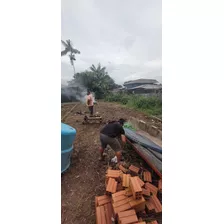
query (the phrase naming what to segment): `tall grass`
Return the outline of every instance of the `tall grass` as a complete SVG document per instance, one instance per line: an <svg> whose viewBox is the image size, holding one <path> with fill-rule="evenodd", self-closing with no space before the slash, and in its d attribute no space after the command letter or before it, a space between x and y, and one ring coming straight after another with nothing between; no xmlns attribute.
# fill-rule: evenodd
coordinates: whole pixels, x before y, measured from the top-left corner
<svg viewBox="0 0 224 224"><path fill-rule="evenodd" d="M155 97L149 97L138 95L130 95L122 93L117 93L115 94L111 94L107 96L106 96L104 100L110 102L115 102L120 103L127 106L127 107L136 109L145 113L149 115L162 115L162 102L159 98Z"/></svg>

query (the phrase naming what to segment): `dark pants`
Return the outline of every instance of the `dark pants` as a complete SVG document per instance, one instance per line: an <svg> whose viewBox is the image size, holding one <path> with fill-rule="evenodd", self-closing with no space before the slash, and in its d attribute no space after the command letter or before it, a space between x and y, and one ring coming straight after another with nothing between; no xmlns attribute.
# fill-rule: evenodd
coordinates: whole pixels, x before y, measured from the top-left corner
<svg viewBox="0 0 224 224"><path fill-rule="evenodd" d="M90 115L93 115L93 106L89 106Z"/></svg>
<svg viewBox="0 0 224 224"><path fill-rule="evenodd" d="M108 145L116 152L122 151L122 143L120 139L121 138L116 137L118 138L113 138L105 135L101 133L100 136L100 140L102 149L104 150L107 146Z"/></svg>

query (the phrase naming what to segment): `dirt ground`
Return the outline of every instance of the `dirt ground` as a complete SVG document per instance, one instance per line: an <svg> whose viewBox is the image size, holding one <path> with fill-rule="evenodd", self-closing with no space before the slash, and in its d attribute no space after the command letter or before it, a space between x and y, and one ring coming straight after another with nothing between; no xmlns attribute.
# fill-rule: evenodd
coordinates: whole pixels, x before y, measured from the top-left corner
<svg viewBox="0 0 224 224"><path fill-rule="evenodd" d="M95 106L94 112L98 112L103 118L103 124L91 124L83 125L82 123L84 115L75 114L76 112L80 112L88 111L85 105L78 103L69 116L65 119L64 123L76 128L77 134L74 144L75 149L72 156L70 168L62 175L61 182L61 198L62 208L61 219L62 224L95 224L95 196L104 194L105 190L105 173L107 165L98 161L99 155L98 150L99 146L99 132L106 121L116 119L134 117L147 121L148 118L142 113L129 109L117 104L101 102ZM72 108L76 104L67 104L62 106L62 110L61 114L63 118Z"/></svg>

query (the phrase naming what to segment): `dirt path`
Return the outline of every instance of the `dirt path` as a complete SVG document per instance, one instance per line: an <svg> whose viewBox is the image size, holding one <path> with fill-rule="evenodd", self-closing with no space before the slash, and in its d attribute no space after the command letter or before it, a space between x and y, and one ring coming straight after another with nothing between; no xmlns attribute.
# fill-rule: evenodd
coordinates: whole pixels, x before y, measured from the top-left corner
<svg viewBox="0 0 224 224"><path fill-rule="evenodd" d="M75 150L72 156L72 162L69 170L62 175L61 184L62 210L62 224L91 224L95 223L95 195L102 195L105 191L105 176L106 166L99 162L98 161L99 153L98 155L99 141L99 131L103 124L94 124L82 125L83 115L75 115L75 112L82 111L82 112L87 111L87 108L83 105L79 103L71 114L67 118L64 123L65 123L73 127L77 130L77 134L74 145L75 146ZM118 119L122 117L127 119L132 116L144 120L146 119L145 115L130 109L125 108L117 104L100 102L95 108L95 111L99 112L102 116L105 123L107 120ZM62 118L74 105L70 104L62 106Z"/></svg>

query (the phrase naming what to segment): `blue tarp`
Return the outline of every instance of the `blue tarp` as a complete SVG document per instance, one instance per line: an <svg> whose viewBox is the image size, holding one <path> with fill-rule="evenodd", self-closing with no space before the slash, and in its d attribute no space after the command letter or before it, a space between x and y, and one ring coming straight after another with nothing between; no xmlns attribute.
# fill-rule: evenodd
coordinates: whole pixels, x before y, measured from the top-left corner
<svg viewBox="0 0 224 224"><path fill-rule="evenodd" d="M146 148L148 148L158 153L162 154L162 148L153 142L139 134L134 131L127 128L124 128L126 137L132 141L139 144L140 145ZM157 156L155 155L157 158L158 156L157 154Z"/></svg>
<svg viewBox="0 0 224 224"><path fill-rule="evenodd" d="M150 149L151 148L147 148L148 152L149 151L157 158L161 161L162 161L162 154Z"/></svg>
<svg viewBox="0 0 224 224"><path fill-rule="evenodd" d="M144 155L144 160L148 161L155 166L160 173L162 173L162 161L161 161L152 153L147 149L140 145L135 143L136 144L133 144L137 150L137 151L142 152L140 153Z"/></svg>

